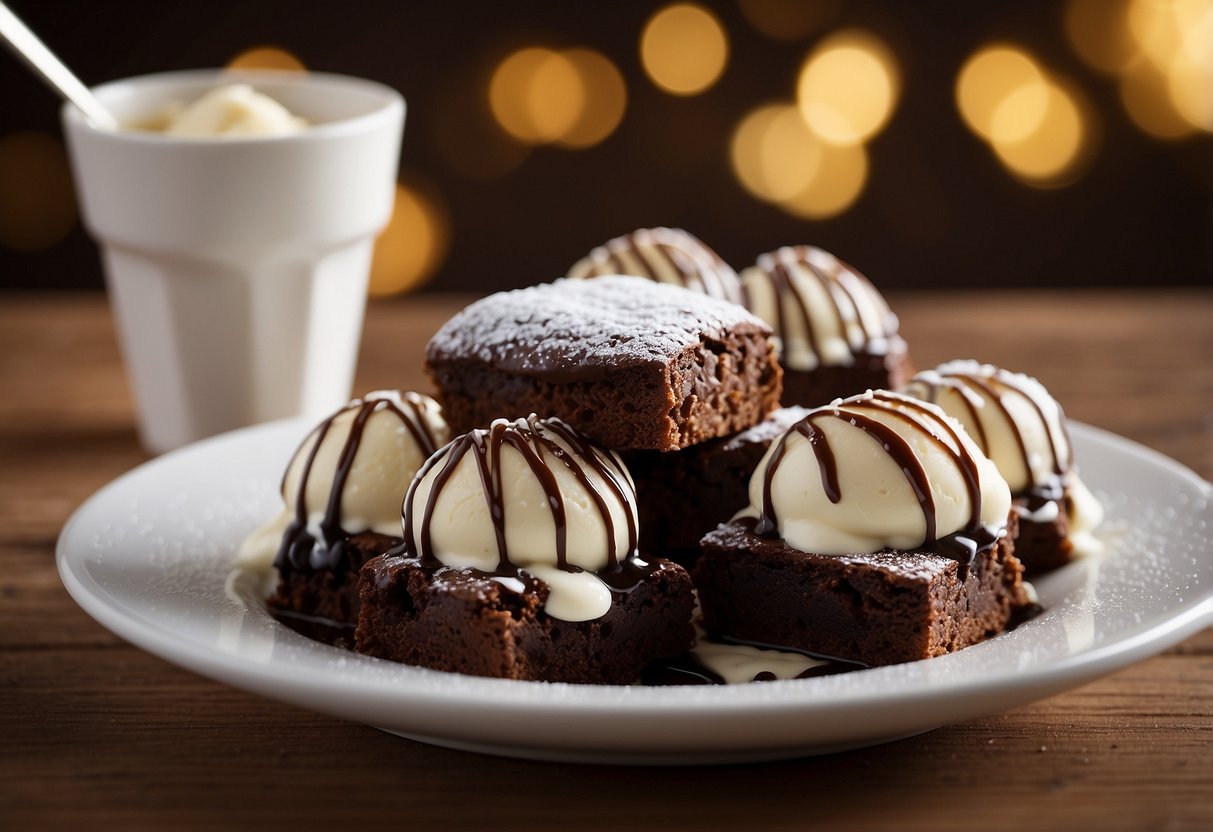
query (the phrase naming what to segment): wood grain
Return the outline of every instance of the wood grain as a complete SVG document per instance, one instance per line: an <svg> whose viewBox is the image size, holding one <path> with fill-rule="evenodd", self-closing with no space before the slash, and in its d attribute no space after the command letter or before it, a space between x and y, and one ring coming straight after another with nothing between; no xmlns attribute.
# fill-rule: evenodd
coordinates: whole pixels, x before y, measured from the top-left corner
<svg viewBox="0 0 1213 832"><path fill-rule="evenodd" d="M433 748L245 694L175 668L116 639L79 610L61 587L52 562L55 537L72 510L100 486L144 460L106 304L100 295L5 297L0 301L0 730L0 828L302 828L359 821L414 829L495 827L506 830L556 826L579 828L756 829L819 826L835 829L1213 829L1213 631L1204 631L1168 652L1077 690L991 718L976 720L887 745L823 758L760 765L658 770L528 763ZM952 357L976 357L1037 374L1075 418L1136 439L1213 478L1213 299L1208 292L1100 291L893 296L916 361L922 367ZM371 304L357 388L426 387L419 360L427 337L466 299L434 296Z"/></svg>

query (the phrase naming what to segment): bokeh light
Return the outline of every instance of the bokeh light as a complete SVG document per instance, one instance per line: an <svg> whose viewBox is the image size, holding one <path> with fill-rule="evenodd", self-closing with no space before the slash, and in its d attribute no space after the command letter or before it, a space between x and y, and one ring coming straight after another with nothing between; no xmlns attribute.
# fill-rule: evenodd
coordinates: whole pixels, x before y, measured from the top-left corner
<svg viewBox="0 0 1213 832"><path fill-rule="evenodd" d="M63 145L56 137L36 132L19 132L0 138L0 245L19 250L30 251L48 248L63 239L74 227L76 220L76 206L69 166Z"/></svg>
<svg viewBox="0 0 1213 832"><path fill-rule="evenodd" d="M433 274L445 258L450 243L450 225L445 205L434 189L416 176L405 174L405 184L397 184L393 213L388 225L376 242L370 275L369 292L372 296L384 296L402 293L419 285Z"/></svg>
<svg viewBox="0 0 1213 832"><path fill-rule="evenodd" d="M962 116L968 127L987 140L993 138L994 118L996 112L1010 96L1025 87L1036 91L1034 96L1017 102L1018 116L1027 120L1033 130L1043 118L1047 101L1045 74L1032 57L1017 47L1007 44L994 44L979 50L962 67L956 87L956 100ZM1021 108L1029 104L1035 105L1034 112L1024 113Z"/></svg>
<svg viewBox="0 0 1213 832"><path fill-rule="evenodd" d="M722 74L728 61L729 45L725 30L715 15L698 4L681 3L665 7L651 17L642 31L640 49L642 62L646 72L657 86L672 94L686 96L698 94L712 86Z"/></svg>
<svg viewBox="0 0 1213 832"><path fill-rule="evenodd" d="M1184 137L1194 132L1195 128L1176 108L1169 93L1167 76L1150 62L1139 57L1120 77L1120 96L1126 111L1133 122L1145 132L1157 138L1172 139Z"/></svg>
<svg viewBox="0 0 1213 832"><path fill-rule="evenodd" d="M1135 56L1138 49L1130 32L1128 20L1130 0L1069 0L1064 15L1064 26L1067 37L1075 51L1087 64L1098 70L1109 73L1118 73L1125 69Z"/></svg>
<svg viewBox="0 0 1213 832"><path fill-rule="evenodd" d="M863 145L836 145L825 141L808 129L797 105L775 103L759 107L743 118L733 133L730 149L732 168L744 188L758 198L776 205L795 217L818 220L837 215L851 206L863 191L868 171L867 154Z"/></svg>
<svg viewBox="0 0 1213 832"><path fill-rule="evenodd" d="M497 68L490 82L489 95L490 105L497 120L507 132L523 142L538 144L553 142L569 131L577 121L585 106L585 89L577 69L567 57L551 49L535 47L520 50L507 57Z"/></svg>
<svg viewBox="0 0 1213 832"><path fill-rule="evenodd" d="M579 74L585 93L585 103L581 112L569 128L558 139L558 144L573 148L585 148L598 144L615 131L624 116L627 100L626 86L622 75L613 62L599 52L587 49L571 49L563 53Z"/></svg>
<svg viewBox="0 0 1213 832"><path fill-rule="evenodd" d="M843 146L867 141L884 126L893 110L898 92L897 67L887 47L877 38L863 31L849 30L832 35L815 48L804 63L799 76L797 93L800 109L810 129L826 141Z"/></svg>
<svg viewBox="0 0 1213 832"><path fill-rule="evenodd" d="M489 84L489 103L492 114L502 128L514 139L530 145L552 144L579 149L592 146L602 141L617 128L626 110L627 93L622 74L612 62L600 53L589 49L559 51L531 46L512 53L495 69Z"/></svg>
<svg viewBox="0 0 1213 832"><path fill-rule="evenodd" d="M1076 52L1093 67L1118 74L1120 97L1128 116L1140 129L1154 137L1167 140L1184 138L1200 130L1213 133L1213 0L1071 0L1066 11L1066 31Z"/></svg>
<svg viewBox="0 0 1213 832"><path fill-rule="evenodd" d="M991 143L994 152L1010 171L1028 183L1041 187L1055 187L1070 182L1087 138L1087 130L1078 104L1073 96L1060 86L1051 83L1046 86L1046 104L1045 113L1036 129L1013 140L1002 139L996 131Z"/></svg>
<svg viewBox="0 0 1213 832"><path fill-rule="evenodd" d="M821 142L809 131L796 105L772 104L758 108L745 117L734 131L731 143L731 159L734 171L742 185L753 195L766 201L777 202L794 197L811 184L822 158Z"/></svg>
<svg viewBox="0 0 1213 832"><path fill-rule="evenodd" d="M818 220L827 219L842 213L852 206L862 193L868 178L868 158L866 148L862 145L836 145L823 142L821 146L821 159L811 180L795 195L779 203L782 208L791 214L805 219Z"/></svg>
<svg viewBox="0 0 1213 832"><path fill-rule="evenodd" d="M259 46L245 50L230 60L227 65L230 69L267 69L289 71L306 71L306 67L301 60L287 50L274 46Z"/></svg>
<svg viewBox="0 0 1213 832"><path fill-rule="evenodd" d="M973 132L988 142L995 156L1008 171L1026 184L1042 188L1053 188L1074 182L1091 156L1095 123L1094 114L1077 88L1051 74L1027 51L1012 44L994 44L978 50L962 67L956 83L956 102L964 120Z"/></svg>
<svg viewBox="0 0 1213 832"><path fill-rule="evenodd" d="M788 41L799 41L822 28L837 16L841 8L841 0L739 0L740 10L750 25L763 34L774 39Z"/></svg>

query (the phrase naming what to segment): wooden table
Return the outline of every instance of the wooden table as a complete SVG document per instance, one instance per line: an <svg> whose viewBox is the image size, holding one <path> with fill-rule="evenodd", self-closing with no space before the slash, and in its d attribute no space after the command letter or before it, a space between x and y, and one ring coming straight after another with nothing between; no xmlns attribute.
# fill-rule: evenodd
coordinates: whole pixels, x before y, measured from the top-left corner
<svg viewBox="0 0 1213 832"><path fill-rule="evenodd" d="M408 829L492 826L501 829L657 827L700 830L804 827L814 823L830 829L1213 829L1213 629L1157 657L1071 692L1008 713L944 728L916 738L829 757L761 765L655 770L528 763L433 748L246 694L176 668L115 638L78 609L59 583L52 558L56 536L70 513L93 491L146 458L135 440L131 408L106 303L100 295L0 298L0 792L0 828L320 827L355 817ZM970 355L1034 373L1058 396L1071 416L1143 442L1213 478L1213 296L1203 291L909 295L892 298L919 366ZM419 367L423 343L461 301L437 296L375 303L369 311L357 389L425 385Z"/></svg>

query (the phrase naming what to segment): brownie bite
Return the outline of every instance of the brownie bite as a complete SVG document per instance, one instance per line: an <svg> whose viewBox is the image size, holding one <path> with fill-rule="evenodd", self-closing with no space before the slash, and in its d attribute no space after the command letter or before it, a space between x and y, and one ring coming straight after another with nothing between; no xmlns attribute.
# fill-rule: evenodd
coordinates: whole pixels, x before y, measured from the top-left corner
<svg viewBox="0 0 1213 832"><path fill-rule="evenodd" d="M1015 556L1011 537L1004 536L963 565L954 557L928 548L834 555L803 552L777 539L765 539L754 534L752 519L719 528L705 537L694 574L703 610L703 626L707 631L743 641L794 648L821 656L842 658L873 666L913 661L953 652L999 634L1027 601L1022 584L1022 568Z"/></svg>
<svg viewBox="0 0 1213 832"><path fill-rule="evenodd" d="M866 277L830 253L811 246L787 246L759 256L755 265L742 271L745 305L775 329L784 375L783 403L817 407L871 389L898 389L913 373L905 341L898 334L899 322L880 293Z"/></svg>
<svg viewBox="0 0 1213 832"><path fill-rule="evenodd" d="M487 426L495 418L518 418L533 412L558 417L592 440L609 448L671 451L738 432L757 423L778 406L782 381L769 326L737 305L678 287L629 276L608 276L587 280L564 279L520 290L495 294L472 304L447 322L430 341L426 353L427 368L438 388L447 419L456 432Z"/></svg>
<svg viewBox="0 0 1213 832"><path fill-rule="evenodd" d="M409 392L377 391L351 402L318 424L305 438L288 465L281 484L284 508L274 520L248 537L239 550L238 565L255 572L276 569L279 581L266 604L279 613L324 620L328 625L352 627L357 618L359 600L357 585L359 571L367 560L402 542L399 504L419 467L450 436L438 404L427 396Z"/></svg>
<svg viewBox="0 0 1213 832"><path fill-rule="evenodd" d="M404 502L404 542L399 550L368 561L361 573L356 650L371 655L437 669L504 678L626 685L638 680L642 666L683 652L692 644L694 596L689 574L677 563L638 555L635 492L626 468L616 454L591 444L564 422L532 416L512 422L503 419L459 437L433 456L412 483Z"/></svg>
<svg viewBox="0 0 1213 832"><path fill-rule="evenodd" d="M609 609L600 617L585 621L565 622L545 613L544 605L550 594L549 585L523 571L505 581L475 569L426 568L415 558L385 554L367 563L361 586L363 611L356 630L357 649L365 654L418 666L473 675L541 681L624 685L640 678L642 667L657 659L674 656L688 649L692 638L691 619L694 603L690 578L686 571L672 562L635 560L614 576Z"/></svg>
<svg viewBox="0 0 1213 832"><path fill-rule="evenodd" d="M676 452L635 451L622 454L636 485L640 525L639 547L642 552L660 554L689 566L698 555L700 538L719 524L727 522L748 503L748 481L755 468L772 443L788 428L809 413L804 407L777 409L759 424L731 436L706 442Z"/></svg>
<svg viewBox="0 0 1213 832"><path fill-rule="evenodd" d="M1017 612L1030 604L1013 544L1016 523L1007 483L958 424L932 405L894 393L875 391L811 411L775 441L750 480L750 503L738 519L706 535L693 572L707 632L713 636L775 646L872 665L912 661L959 650L1002 632Z"/></svg>

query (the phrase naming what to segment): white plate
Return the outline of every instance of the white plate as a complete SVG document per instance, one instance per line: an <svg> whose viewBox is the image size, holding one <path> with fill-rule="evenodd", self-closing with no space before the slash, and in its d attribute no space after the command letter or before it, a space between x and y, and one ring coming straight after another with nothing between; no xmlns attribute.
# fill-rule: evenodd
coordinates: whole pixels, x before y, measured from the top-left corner
<svg viewBox="0 0 1213 832"><path fill-rule="evenodd" d="M294 420L247 429L193 445L145 464L105 487L78 509L61 534L56 555L61 578L74 599L98 621L128 641L183 667L249 691L435 744L523 757L618 763L707 763L784 758L868 745L996 712L1060 692L1150 656L1213 623L1213 560L1208 537L1213 521L1213 486L1167 457L1104 431L1077 424L1070 425L1084 479L1107 506L1108 554L1066 567L1036 583L1046 613L1016 630L948 657L811 679L724 686L661 688L588 686L495 680L432 671L376 660L314 642L278 624L267 614L258 589L245 579L226 581L239 540L278 509L277 480L309 424Z"/></svg>

